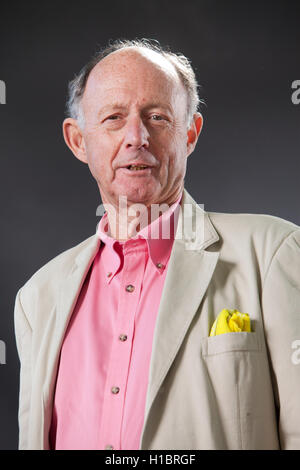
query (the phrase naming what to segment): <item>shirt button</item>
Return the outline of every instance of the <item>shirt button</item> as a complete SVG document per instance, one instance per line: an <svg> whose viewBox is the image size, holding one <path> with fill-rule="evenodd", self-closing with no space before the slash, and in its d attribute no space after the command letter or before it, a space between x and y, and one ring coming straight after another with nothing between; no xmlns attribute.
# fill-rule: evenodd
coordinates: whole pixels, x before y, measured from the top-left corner
<svg viewBox="0 0 300 470"><path fill-rule="evenodd" d="M122 334L119 336L119 340L122 341L126 341L127 339L127 335Z"/></svg>
<svg viewBox="0 0 300 470"><path fill-rule="evenodd" d="M112 272L108 272L107 275L107 277L110 277L112 274Z"/></svg>
<svg viewBox="0 0 300 470"><path fill-rule="evenodd" d="M162 269L164 267L162 263L158 263L156 264L157 268Z"/></svg>
<svg viewBox="0 0 300 470"><path fill-rule="evenodd" d="M127 292L133 292L134 290L134 286L132 285L127 285L125 289L126 289Z"/></svg>
<svg viewBox="0 0 300 470"><path fill-rule="evenodd" d="M105 450L112 450L115 448L111 445L106 445L105 448Z"/></svg>
<svg viewBox="0 0 300 470"><path fill-rule="evenodd" d="M120 388L118 387L113 387L112 386L111 391L113 394L118 394L120 390Z"/></svg>

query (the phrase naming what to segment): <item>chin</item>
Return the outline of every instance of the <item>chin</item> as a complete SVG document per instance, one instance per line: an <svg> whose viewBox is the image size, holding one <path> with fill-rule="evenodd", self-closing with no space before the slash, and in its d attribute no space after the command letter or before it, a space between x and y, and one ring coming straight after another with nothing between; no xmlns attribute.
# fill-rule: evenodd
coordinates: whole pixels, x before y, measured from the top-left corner
<svg viewBox="0 0 300 470"><path fill-rule="evenodd" d="M129 193L125 196L127 196L127 201L131 203L137 204L137 203L149 205L153 199L147 195L143 195L131 194Z"/></svg>
<svg viewBox="0 0 300 470"><path fill-rule="evenodd" d="M150 188L145 185L140 185L133 187L129 187L128 186L124 187L123 191L119 191L119 198L121 195L127 197L127 201L131 203L137 203L148 204L155 200L155 190L154 188Z"/></svg>
<svg viewBox="0 0 300 470"><path fill-rule="evenodd" d="M154 199L154 195L152 192L143 190L142 188L140 191L127 191L122 194L127 197L127 201L131 203L139 203L149 205Z"/></svg>

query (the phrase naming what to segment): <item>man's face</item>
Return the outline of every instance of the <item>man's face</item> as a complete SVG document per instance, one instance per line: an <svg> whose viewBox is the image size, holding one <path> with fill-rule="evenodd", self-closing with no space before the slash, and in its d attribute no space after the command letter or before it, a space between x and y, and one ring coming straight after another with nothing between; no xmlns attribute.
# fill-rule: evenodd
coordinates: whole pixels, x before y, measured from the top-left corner
<svg viewBox="0 0 300 470"><path fill-rule="evenodd" d="M178 197L182 189L186 168L186 158L193 150L194 145L188 144L187 111L187 98L186 93L172 65L156 54L145 56L135 50L127 50L112 53L96 65L90 74L81 103L85 123L83 127L81 144L82 152L79 158L88 163L91 172L98 184L103 202L118 205L119 196L126 196L129 203L142 203L148 206L154 203L173 203ZM146 169L139 169L142 164Z"/></svg>

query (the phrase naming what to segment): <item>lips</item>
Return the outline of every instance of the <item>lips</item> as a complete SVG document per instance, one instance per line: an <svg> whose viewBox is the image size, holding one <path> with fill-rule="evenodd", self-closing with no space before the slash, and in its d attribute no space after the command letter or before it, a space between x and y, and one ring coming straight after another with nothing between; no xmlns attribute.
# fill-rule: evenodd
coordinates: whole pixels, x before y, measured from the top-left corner
<svg viewBox="0 0 300 470"><path fill-rule="evenodd" d="M148 177L152 175L152 173L153 167L149 165L143 163L139 163L135 162L135 163L130 164L119 168L119 171L125 175L134 177L135 176Z"/></svg>
<svg viewBox="0 0 300 470"><path fill-rule="evenodd" d="M134 171L138 172L139 171L151 170L152 166L142 162L134 162L132 163L127 164L129 165L124 165L121 167L119 168L124 169L126 169L133 172Z"/></svg>

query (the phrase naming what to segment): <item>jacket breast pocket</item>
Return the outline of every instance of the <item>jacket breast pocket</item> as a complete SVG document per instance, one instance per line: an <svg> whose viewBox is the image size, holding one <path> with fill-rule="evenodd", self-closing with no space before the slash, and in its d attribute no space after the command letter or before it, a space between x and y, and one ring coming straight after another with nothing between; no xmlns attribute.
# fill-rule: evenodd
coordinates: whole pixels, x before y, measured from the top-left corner
<svg viewBox="0 0 300 470"><path fill-rule="evenodd" d="M229 448L238 449L250 448L264 430L263 418L271 419L272 411L272 397L270 393L271 387L269 386L267 362L259 332L232 332L202 339L202 355L208 387L207 392L214 426L222 432Z"/></svg>
<svg viewBox="0 0 300 470"><path fill-rule="evenodd" d="M261 345L259 339L258 333L254 332L233 332L231 333L226 333L211 337L203 338L202 343L202 352L203 356L209 356L228 352L259 351L261 350Z"/></svg>

